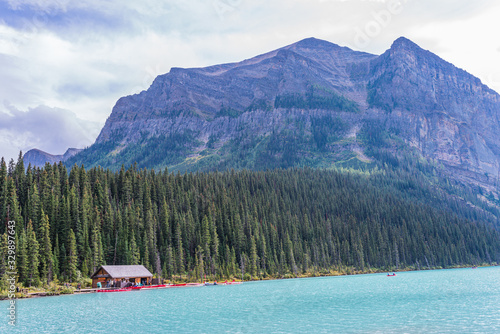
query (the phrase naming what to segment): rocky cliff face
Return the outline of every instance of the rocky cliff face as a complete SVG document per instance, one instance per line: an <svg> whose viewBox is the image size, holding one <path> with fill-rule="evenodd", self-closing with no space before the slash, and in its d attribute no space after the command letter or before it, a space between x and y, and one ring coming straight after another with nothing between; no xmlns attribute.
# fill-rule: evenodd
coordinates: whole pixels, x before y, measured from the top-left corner
<svg viewBox="0 0 500 334"><path fill-rule="evenodd" d="M370 107L382 109L388 113L388 121L403 132L402 138L411 145L418 148L425 157L429 157L455 168L486 175L497 178L499 168L500 144L499 130L500 98L498 94L482 84L480 80L444 61L432 53L423 50L407 39L399 38L390 49L371 63L369 81L367 85Z"/></svg>
<svg viewBox="0 0 500 334"><path fill-rule="evenodd" d="M350 77L351 68L360 63L365 64L376 56L350 50L327 42L311 38L269 53L238 63L191 69L174 68L167 74L157 77L149 89L137 95L124 97L118 101L98 138L96 143L118 139L123 143L137 141L145 132L149 135L156 135L189 129L194 130L200 129L200 123L215 121L225 123L218 117L236 118L245 113L257 110L273 109L276 96L283 95L300 94L304 95L310 87L317 86L365 103L364 87ZM229 115L223 115L225 110Z"/></svg>
<svg viewBox="0 0 500 334"><path fill-rule="evenodd" d="M471 75L404 38L397 39L389 50L379 56L358 52L324 41L310 38L260 56L237 63L190 69L173 68L169 73L157 77L149 89L136 95L124 97L118 101L94 145L69 161L114 168L137 161L140 166L157 168L167 166L175 170L209 170L225 168L250 168L254 169L308 165L318 167L326 167L354 162L369 163L383 152L393 154L414 148L424 157L445 165L451 175L464 180L491 184L498 175L500 158L500 138L496 135L499 131L500 96Z"/></svg>

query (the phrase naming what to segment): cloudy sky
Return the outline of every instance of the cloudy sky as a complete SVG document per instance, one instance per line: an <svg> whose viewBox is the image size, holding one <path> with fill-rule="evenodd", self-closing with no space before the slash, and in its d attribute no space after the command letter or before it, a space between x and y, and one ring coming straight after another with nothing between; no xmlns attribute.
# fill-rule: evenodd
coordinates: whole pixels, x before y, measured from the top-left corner
<svg viewBox="0 0 500 334"><path fill-rule="evenodd" d="M500 2L496 0L205 0L78 0L0 0L0 155L9 159L35 147L54 154L62 154L69 147L84 147L93 143L118 98L147 89L157 75L168 72L171 67L196 67L241 60L313 36L358 50L379 54L384 52L397 37L404 36L459 67L477 76L491 88L500 91Z"/></svg>

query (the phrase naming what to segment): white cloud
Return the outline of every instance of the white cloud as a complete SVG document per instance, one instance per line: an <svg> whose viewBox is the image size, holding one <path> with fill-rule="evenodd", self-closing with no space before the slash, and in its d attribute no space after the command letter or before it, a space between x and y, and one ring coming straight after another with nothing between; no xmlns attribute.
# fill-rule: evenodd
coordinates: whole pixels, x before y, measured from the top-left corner
<svg viewBox="0 0 500 334"><path fill-rule="evenodd" d="M17 156L20 150L24 152L33 148L37 148L52 154L62 154L70 147L82 148L88 146L93 143L98 133L96 130L97 126L92 122L80 119L73 113L66 110L41 106L24 111L20 111L11 105L6 105L4 111L0 110L0 155L9 159Z"/></svg>

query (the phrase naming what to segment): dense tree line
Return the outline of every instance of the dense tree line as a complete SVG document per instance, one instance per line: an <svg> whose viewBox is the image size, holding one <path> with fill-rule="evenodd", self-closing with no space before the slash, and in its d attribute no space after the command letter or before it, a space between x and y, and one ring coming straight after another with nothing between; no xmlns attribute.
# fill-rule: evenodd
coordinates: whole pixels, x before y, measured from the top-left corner
<svg viewBox="0 0 500 334"><path fill-rule="evenodd" d="M328 90L322 87L309 86L305 94L297 94L299 93L280 95L276 96L274 103L274 108L282 108L289 109L293 108L304 109L316 109L337 111L350 112L354 113L359 112L359 108L357 104L349 99L330 90Z"/></svg>
<svg viewBox="0 0 500 334"><path fill-rule="evenodd" d="M0 217L3 222L16 220L16 258L19 281L26 285L41 285L56 278L71 282L91 275L100 264L143 264L156 274L165 278L200 279L204 277L215 279L239 277L243 274L248 278L292 276L306 274L403 268L444 267L458 265L500 262L500 234L495 228L483 222L486 214L472 208L462 206L453 199L440 198L440 209L428 204L426 198L438 194L426 191L407 198L399 194L411 193L411 180L401 180L395 185L392 175L377 173L370 175L307 169L293 169L253 172L247 171L177 174L138 169L134 166L114 172L100 168L87 169L75 165L69 172L63 164L47 165L43 168L25 168L21 157L17 163L0 162ZM7 270L8 242L6 224L0 224L0 275Z"/></svg>

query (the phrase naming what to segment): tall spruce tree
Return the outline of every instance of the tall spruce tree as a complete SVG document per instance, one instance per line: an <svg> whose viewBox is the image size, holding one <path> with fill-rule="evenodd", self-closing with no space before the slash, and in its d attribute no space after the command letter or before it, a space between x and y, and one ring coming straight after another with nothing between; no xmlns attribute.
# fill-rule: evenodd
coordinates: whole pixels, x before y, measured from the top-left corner
<svg viewBox="0 0 500 334"><path fill-rule="evenodd" d="M39 244L36 237L31 220L28 223L26 234L27 245L26 258L26 272L24 273L26 277L26 283L30 286L38 286L40 282L39 277Z"/></svg>
<svg viewBox="0 0 500 334"><path fill-rule="evenodd" d="M76 238L74 233L72 229L71 228L69 233L68 248L67 263L68 277L70 281L71 282L75 282L77 280L78 276L78 262L77 251Z"/></svg>
<svg viewBox="0 0 500 334"><path fill-rule="evenodd" d="M52 244L50 238L50 224L47 216L42 209L41 214L42 218L40 226L40 276L44 283L49 283L53 278L54 271L53 266L53 259Z"/></svg>

